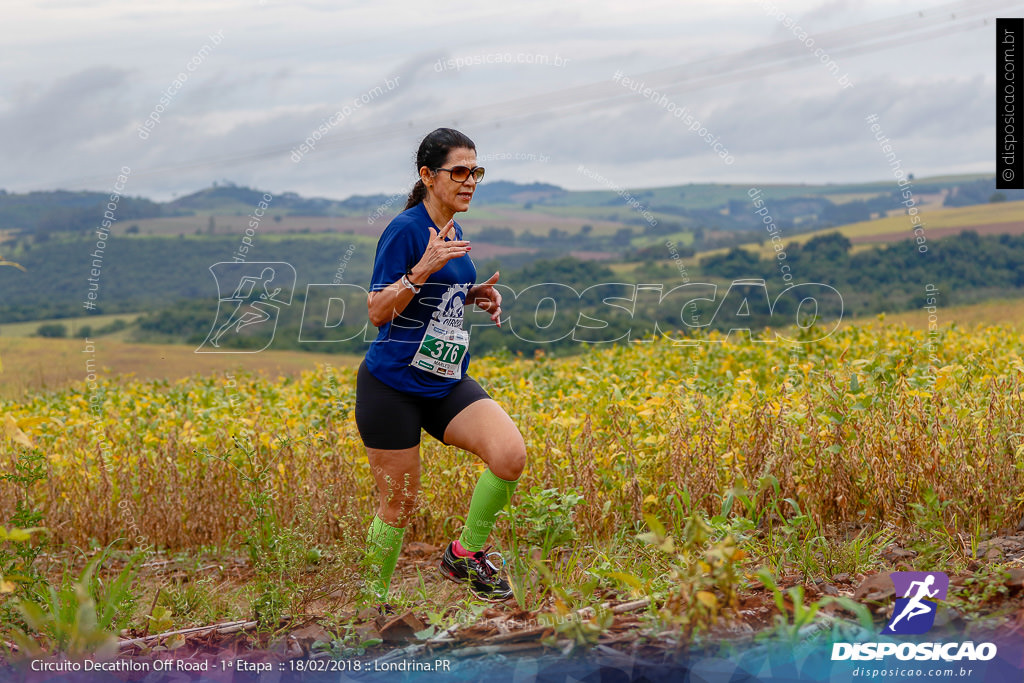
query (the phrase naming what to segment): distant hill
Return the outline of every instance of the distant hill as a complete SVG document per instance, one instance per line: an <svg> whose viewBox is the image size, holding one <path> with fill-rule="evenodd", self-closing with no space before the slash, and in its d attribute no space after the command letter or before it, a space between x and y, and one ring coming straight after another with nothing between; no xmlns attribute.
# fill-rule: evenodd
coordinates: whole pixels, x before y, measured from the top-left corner
<svg viewBox="0 0 1024 683"><path fill-rule="evenodd" d="M764 216L780 230L787 265L796 281L827 283L841 292L845 315L904 310L919 306L924 281L941 288L946 306L1024 294L1024 191L996 191L993 175L972 175L913 179L914 204L926 224L928 258L919 255L901 189L893 180L845 184L690 184L673 187L571 191L556 185L488 179L478 187L470 212L459 215L480 274L502 271L502 283L518 292L540 282L558 282L583 290L593 283L712 282L724 287L737 278L762 278L775 289L786 284ZM104 193L59 191L10 194L0 190L0 254L26 269L0 268L0 324L81 316L87 309L86 295L98 281L99 301L92 314L147 313L118 334L135 334L148 341L202 341L219 305L210 266L243 255L248 262L287 262L296 270L295 301L281 312L281 345L319 350L320 341L298 341L308 283L366 284L369 280L375 245L387 222L405 207L404 193L356 195L343 199L304 197L294 192L270 193L226 181L164 203L126 195L118 201L117 220L100 248L95 233L110 195ZM473 335L478 348L532 351L529 343L488 328ZM615 329L627 327L626 315L604 319ZM581 312L602 304L580 299ZM822 304L824 316L838 314L839 309ZM762 212L751 198L755 193L764 203ZM521 310L534 310L535 302L524 301ZM359 350L341 345L330 351ZM92 330L105 329L99 317Z"/></svg>
<svg viewBox="0 0 1024 683"><path fill-rule="evenodd" d="M629 198L660 220L681 227L740 231L757 227L761 220L751 209L749 191L759 187L772 202L772 216L780 227L807 229L826 228L877 218L901 207L900 188L893 182L833 185L697 184L657 188L630 188L628 199L615 190L571 191L546 182L525 184L502 180L486 180L477 189L474 206L486 214L489 208L552 211L558 215L574 215L582 220L599 219L642 226L644 221ZM54 191L13 194L0 189L0 231L27 234L86 231L96 223L108 199L108 193ZM162 204L142 197L121 197L118 221L194 215L244 215L252 211L265 196L265 190L227 183L212 186ZM385 194L355 195L345 199L309 198L290 191L273 195L273 211L283 216L366 216L385 206L388 218L405 206L397 197ZM915 179L912 190L922 200L953 207L981 204L994 200L1024 200L1024 191L996 191L993 175Z"/></svg>
<svg viewBox="0 0 1024 683"><path fill-rule="evenodd" d="M557 198L562 198L568 196L570 192L558 186L539 182L526 185L508 181L485 181L477 188L474 198L484 202L506 204L513 204L529 202L541 203Z"/></svg>
<svg viewBox="0 0 1024 683"><path fill-rule="evenodd" d="M901 188L891 179L872 183L824 184L691 184L667 187L571 191L550 183L525 183L488 179L479 185L470 211L459 218L484 257L526 258L526 252L569 253L583 259L641 261L664 258L669 243L683 256L766 241L764 212L787 238L814 232L852 225L870 225L904 215L907 210ZM260 203L269 204L257 223L261 249L269 247L266 238L275 235L334 233L376 238L387 223L404 208L404 195L356 195L343 199L304 197L294 192L267 193L263 190L224 182L163 203L136 197L121 197L112 234L160 237L233 236L240 238ZM99 224L108 196L102 193L61 191L8 194L0 190L0 253L16 253L30 243L43 242L59 234L70 236L90 234ZM1024 200L1024 191L996 191L994 175L970 175L912 179L915 206L934 212L942 208L985 206ZM750 196L754 193L765 202L763 211L756 208ZM981 227L964 223L963 228Z"/></svg>
<svg viewBox="0 0 1024 683"><path fill-rule="evenodd" d="M84 232L96 227L109 200L110 193L56 191L34 192L22 194L12 194L0 189L0 232L10 232L33 235L44 239L57 232ZM164 215L161 205L148 199L132 197L121 197L118 206L118 213L125 220Z"/></svg>
<svg viewBox="0 0 1024 683"><path fill-rule="evenodd" d="M928 240L959 234L967 229L981 235L1024 235L1024 201L997 201L989 203L965 206L933 206L919 212L922 228L921 233ZM794 234L782 230L781 239L788 251L790 244L802 244L832 232L838 232L849 239L855 251L902 240L915 235L910 216L902 212L896 212L884 218L847 224L839 227ZM762 231L757 240L739 246L764 258L772 258L776 252L768 231ZM721 249L703 251L698 256L707 257L720 255L727 250Z"/></svg>
<svg viewBox="0 0 1024 683"><path fill-rule="evenodd" d="M375 207L386 201L389 196L384 194L366 195L356 195L344 200L335 200L323 198L305 198L294 192L274 194L243 186L230 184L216 185L176 199L166 204L173 210L185 212L232 213L240 210L249 213L262 201L272 203L274 211L293 216L317 216L346 215Z"/></svg>

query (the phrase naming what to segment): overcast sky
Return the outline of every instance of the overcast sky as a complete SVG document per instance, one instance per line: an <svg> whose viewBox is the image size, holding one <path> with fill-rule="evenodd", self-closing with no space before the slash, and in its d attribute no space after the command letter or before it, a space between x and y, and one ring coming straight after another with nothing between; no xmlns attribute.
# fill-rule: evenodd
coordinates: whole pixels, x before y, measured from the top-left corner
<svg viewBox="0 0 1024 683"><path fill-rule="evenodd" d="M864 117L874 114L905 168L917 175L994 172L994 17L1022 15L1023 2L724 0L693 2L551 2L481 3L391 0L371 4L334 0L150 0L146 2L6 1L0 76L0 187L10 191L73 189L110 190L122 166L132 169L125 193L164 200L226 180L270 191L336 198L406 189L415 177L413 156L420 137L439 125L457 126L475 140L488 180L544 181L572 189L605 189L607 182L631 188L709 181L747 183L891 180L892 173ZM615 74L658 90L658 98L629 90ZM328 130L304 153L299 146L321 126Z"/></svg>

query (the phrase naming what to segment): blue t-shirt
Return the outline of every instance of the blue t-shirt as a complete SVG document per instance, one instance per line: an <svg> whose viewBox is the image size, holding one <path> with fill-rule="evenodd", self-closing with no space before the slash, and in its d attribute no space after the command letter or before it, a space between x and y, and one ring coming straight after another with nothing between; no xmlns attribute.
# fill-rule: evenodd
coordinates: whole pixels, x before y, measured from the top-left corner
<svg viewBox="0 0 1024 683"><path fill-rule="evenodd" d="M451 260L441 269L430 276L403 311L391 321L381 326L365 357L366 368L379 380L399 391L432 398L444 398L459 379L441 377L410 365L424 336L427 324L432 317L462 320L468 289L474 285L478 273L469 253ZM423 202L402 212L391 221L378 241L369 291L380 291L398 280L422 258L434 226ZM462 361L462 376L466 377L469 361L468 351ZM463 240L461 227L454 223L455 240Z"/></svg>

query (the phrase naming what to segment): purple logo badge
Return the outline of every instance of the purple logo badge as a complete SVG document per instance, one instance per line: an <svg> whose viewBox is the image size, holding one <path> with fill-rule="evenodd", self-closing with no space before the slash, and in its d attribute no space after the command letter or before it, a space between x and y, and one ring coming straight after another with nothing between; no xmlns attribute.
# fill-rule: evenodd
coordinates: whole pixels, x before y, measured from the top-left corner
<svg viewBox="0 0 1024 683"><path fill-rule="evenodd" d="M882 633L887 634L913 635L926 633L933 625L937 608L937 601L946 599L949 583L948 576L942 572L894 572L889 575L894 585L897 598L891 619Z"/></svg>

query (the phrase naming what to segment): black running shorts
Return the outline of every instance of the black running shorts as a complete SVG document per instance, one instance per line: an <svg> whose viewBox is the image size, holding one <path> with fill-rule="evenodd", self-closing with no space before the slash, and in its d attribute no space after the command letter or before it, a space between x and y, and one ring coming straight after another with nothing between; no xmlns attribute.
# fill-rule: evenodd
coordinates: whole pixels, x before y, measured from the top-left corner
<svg viewBox="0 0 1024 683"><path fill-rule="evenodd" d="M358 429L365 446L371 448L395 450L409 448L419 444L421 428L443 443L444 432L451 420L467 406L477 400L490 398L487 392L473 379L467 375L454 385L451 391L444 398L428 398L399 391L380 381L365 366L365 360L358 368L355 416Z"/></svg>

